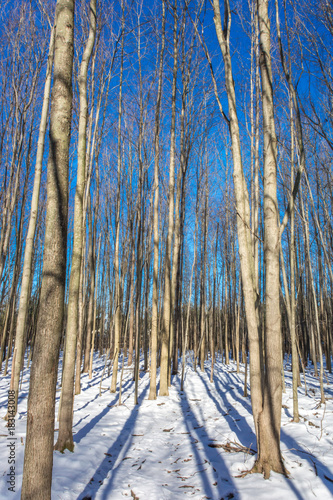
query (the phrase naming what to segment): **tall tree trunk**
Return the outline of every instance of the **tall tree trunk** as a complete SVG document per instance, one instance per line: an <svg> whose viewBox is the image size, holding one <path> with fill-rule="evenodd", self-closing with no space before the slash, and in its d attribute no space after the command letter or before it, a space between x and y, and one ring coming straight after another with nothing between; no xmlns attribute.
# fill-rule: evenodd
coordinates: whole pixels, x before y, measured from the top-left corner
<svg viewBox="0 0 333 500"><path fill-rule="evenodd" d="M73 452L74 446L72 430L73 416L75 359L78 325L78 311L83 232L83 200L85 187L86 165L86 133L88 108L87 95L87 81L88 67L94 44L96 31L96 0L90 0L90 30L89 35L82 59L79 78L80 105L79 128L78 155L77 180L74 209L74 231L73 248L69 290L67 321L67 327L64 352L61 403L59 418L59 433L55 449L63 452L66 448Z"/></svg>
<svg viewBox="0 0 333 500"><path fill-rule="evenodd" d="M200 295L201 307L201 337L200 362L200 366L202 373L204 370L204 364L206 353L206 339L208 332L206 326L207 325L206 318L206 278L207 256L207 241L208 221L207 223L208 215L208 173L207 156L206 145L205 147L205 169L204 174L205 178L204 187L204 203L203 226L202 230L203 234L203 238L202 259L201 268L202 272L201 279L201 291Z"/></svg>
<svg viewBox="0 0 333 500"><path fill-rule="evenodd" d="M216 317L216 284L217 262L218 239L219 235L219 222L217 225L215 241L214 263L213 272L213 281L212 304L212 320L211 343L211 369L210 382L213 382L214 367L215 359L215 345L217 344L217 340L215 337L216 327L215 329Z"/></svg>
<svg viewBox="0 0 333 500"><path fill-rule="evenodd" d="M165 2L162 0L162 40L159 65L159 70L158 91L155 115L155 129L154 148L155 152L154 171L154 206L153 223L154 229L153 284L152 307L151 347L150 378L150 388L148 400L152 400L156 399L156 382L157 360L158 319L158 279L159 257L159 215L158 211L159 207L159 173L160 151L160 115L162 91L163 68L165 44Z"/></svg>
<svg viewBox="0 0 333 500"><path fill-rule="evenodd" d="M27 436L24 460L22 491L21 500L47 500L51 498L54 431L55 397L60 343L63 325L66 267L69 151L71 131L73 50L74 42L74 0L58 0L56 8L56 22L53 87L51 101L50 130L50 147L47 182L47 206L42 287L33 361L31 370L27 417Z"/></svg>
<svg viewBox="0 0 333 500"><path fill-rule="evenodd" d="M177 184L176 200L175 207L174 239L172 259L171 286L171 304L172 308L170 314L170 326L169 349L169 360L168 381L168 385L171 386L171 363L173 348L178 349L178 346L174 345L175 341L174 337L176 333L177 326L176 321L176 308L177 310L176 302L177 298L176 293L177 289L178 267L181 243L180 224L180 201L182 190L182 185L183 173L181 169L179 169Z"/></svg>
<svg viewBox="0 0 333 500"><path fill-rule="evenodd" d="M279 290L279 245L278 210L276 192L276 139L274 127L270 54L270 33L267 4L264 0L259 0L259 16L261 35L261 66L262 74L264 126L265 200L265 262L267 267L266 278L266 289L265 350L266 358L265 393L263 390L261 377L262 369L256 301L259 299L255 281L255 273L250 226L250 217L249 198L242 165L239 127L236 106L235 90L232 72L230 49L230 37L231 15L229 0L224 0L224 27L222 28L219 0L213 0L215 27L224 61L226 86L230 116L229 127L231 136L234 171L234 182L237 216L238 239L244 297L250 349L250 374L252 407L258 447L258 455L254 470L265 472L265 478L269 476L270 470L285 472L282 461L280 449L280 425L282 397L281 374L281 354Z"/></svg>
<svg viewBox="0 0 333 500"><path fill-rule="evenodd" d="M279 243L280 239L279 228L279 217L277 197L277 142L274 119L273 88L270 47L270 21L268 15L268 0L258 0L258 8L260 35L260 63L262 87L263 126L264 134L264 244L265 248L264 253L266 283L265 292L265 333L264 338L265 354L265 370L263 410L259 418L258 458L256 464L256 470L264 472L265 478L269 477L271 471L285 473L280 448L281 409L282 405L281 354L281 327L279 285Z"/></svg>
<svg viewBox="0 0 333 500"><path fill-rule="evenodd" d="M321 399L320 403L325 405L325 399L323 383L323 374L324 372L323 365L322 344L320 332L319 319L317 299L314 282L311 259L310 250L309 232L308 223L308 219L306 211L304 210L304 206L303 199L301 199L301 211L302 217L304 221L305 235L305 241L307 256L309 271L309 278L310 284L313 300L313 304L315 320L315 325L317 336L317 340L318 350L320 365L320 385ZM313 321L311 317L311 329L313 329ZM316 355L312 363L317 363ZM314 339L312 344L315 344Z"/></svg>
<svg viewBox="0 0 333 500"><path fill-rule="evenodd" d="M186 352L188 345L188 336L190 317L190 311L192 292L192 286L194 270L196 265L197 249L197 243L198 209L198 199L197 197L196 210L195 224L194 235L194 240L193 244L194 250L193 262L191 272L189 287L189 294L187 307L186 322L185 332L183 332L182 351L183 349L182 356L182 365L181 386L181 391L185 390L184 389L185 368L186 358Z"/></svg>
<svg viewBox="0 0 333 500"><path fill-rule="evenodd" d="M132 230L132 249L131 266L130 277L131 289L130 294L129 315L129 337L128 360L128 366L132 366L133 350L134 326L134 282L135 260L135 249L134 236L133 234L134 230Z"/></svg>
<svg viewBox="0 0 333 500"><path fill-rule="evenodd" d="M93 312L93 318L92 337L90 354L89 361L89 379L92 379L92 375L93 359L95 342L96 332L96 327L97 305L98 283L100 263L100 257L101 235L99 235L98 250L97 257L96 276L95 281L96 283L95 288L95 292Z"/></svg>
<svg viewBox="0 0 333 500"><path fill-rule="evenodd" d="M161 356L160 379L160 385L159 396L169 396L168 388L169 350L170 326L172 306L171 301L171 257L172 243L174 232L174 197L175 179L176 139L175 135L176 131L176 101L177 79L178 55L177 20L177 0L175 0L173 8L174 21L173 36L173 46L174 50L173 57L173 72L172 95L172 108L171 127L170 150L169 187L169 204L168 229L165 256L165 272L164 291L163 314L163 319L161 341Z"/></svg>
<svg viewBox="0 0 333 500"><path fill-rule="evenodd" d="M118 134L117 157L117 184L116 207L116 230L115 247L114 260L115 282L115 307L114 336L115 346L113 368L110 392L114 393L116 392L118 369L118 361L120 345L121 319L120 283L119 254L120 222L120 190L122 158L121 143L122 104L123 78L124 43L124 4L123 1L121 5L122 11L122 31L121 54L121 62L119 88L118 111Z"/></svg>
<svg viewBox="0 0 333 500"><path fill-rule="evenodd" d="M93 316L94 295L95 291L95 230L96 226L93 222L92 210L91 203L91 196L89 191L88 193L88 217L89 239L88 248L89 246L88 255L88 267L90 276L89 289L90 287L89 294L88 310L86 326L86 340L84 354L83 373L88 373L89 369L89 362L91 343Z"/></svg>
<svg viewBox="0 0 333 500"><path fill-rule="evenodd" d="M143 194L145 177L143 161L144 120L143 105L143 90L142 67L141 44L141 36L140 13L138 16L138 54L139 76L139 117L138 156L139 166L137 204L137 220L136 263L136 293L135 310L136 326L135 349L135 371L134 375L135 383L134 403L138 405L138 390L139 376L140 354L140 348L141 332L140 323L142 283L143 260L144 214L144 202L145 198Z"/></svg>
<svg viewBox="0 0 333 500"><path fill-rule="evenodd" d="M243 290L245 302L245 307L249 342L251 351L250 362L251 395L253 414L257 437L258 439L258 420L259 414L262 409L262 395L260 349L258 324L256 310L257 293L255 284L254 263L252 248L252 237L250 229L250 214L249 197L244 175L242 163L239 125L236 107L236 100L230 53L230 33L231 17L229 1L224 0L225 15L224 28L222 28L219 0L213 0L214 20L217 36L223 57L225 70L225 80L227 92L230 118L229 124L232 146L233 164L234 168L233 175L237 214L237 227Z"/></svg>

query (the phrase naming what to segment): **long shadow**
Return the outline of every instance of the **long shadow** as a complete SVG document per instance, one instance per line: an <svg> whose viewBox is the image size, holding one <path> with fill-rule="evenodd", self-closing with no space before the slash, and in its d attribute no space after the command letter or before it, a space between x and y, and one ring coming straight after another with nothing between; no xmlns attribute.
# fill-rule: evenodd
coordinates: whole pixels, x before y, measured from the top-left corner
<svg viewBox="0 0 333 500"><path fill-rule="evenodd" d="M81 391L83 392L93 387L96 383L101 377L100 373L96 373L96 375L90 379L88 377L87 381L86 379L88 376L88 374L83 374L87 376L86 377L82 378L81 384L85 384L82 388L81 386Z"/></svg>
<svg viewBox="0 0 333 500"><path fill-rule="evenodd" d="M243 396L243 391L240 391L238 386L243 383L239 378L238 374L236 372L232 372L227 370L222 373L223 377L221 380L220 375L220 371L214 370L213 381L216 387L216 381L222 386L225 386L229 390L228 386L226 382L226 377L227 375L230 379L234 379L234 383L236 387L233 387L232 390L239 395L239 400L242 404L246 410L251 409L251 405L248 403L249 399ZM206 371L208 379L210 379L211 373L211 365L204 371ZM250 395L250 385L248 380L247 385L248 394ZM219 392L217 387L217 391Z"/></svg>
<svg viewBox="0 0 333 500"><path fill-rule="evenodd" d="M111 447L108 450L104 459L94 473L93 477L98 475L98 482L96 481L91 485L91 481L86 485L82 493L78 496L77 500L84 500L85 498L89 499L93 496L95 496L98 490L102 485L111 470L112 474L107 484L103 493L103 499L110 499L110 496L114 482L118 472L121 469L122 461L114 468L110 459L111 456L116 456L115 461L121 449L126 454L130 447L132 442L131 430L134 429L135 423L138 417L139 411L139 407L138 405L133 408L129 417L125 423L118 437ZM143 400L149 387L148 383L138 398Z"/></svg>
<svg viewBox="0 0 333 500"><path fill-rule="evenodd" d="M217 409L222 416L224 416L229 425L231 431L235 432L237 436L240 443L244 446L248 448L253 448L253 445L256 441L255 436L253 431L247 422L244 416L240 415L236 408L231 406L231 403L227 400L225 391L218 389L216 380L214 378L214 385L217 392L220 396L224 405L224 409L218 400L211 391L211 387L209 387L204 374L198 373L206 389L207 393L214 403ZM232 411L232 415L228 414ZM240 421L240 424L236 423Z"/></svg>
<svg viewBox="0 0 333 500"><path fill-rule="evenodd" d="M97 393L94 398L88 401L80 407L76 408L74 411L74 412L78 412L82 410L87 407L96 400L100 397L99 394L100 393Z"/></svg>
<svg viewBox="0 0 333 500"><path fill-rule="evenodd" d="M19 403L28 397L28 391L23 391L25 392L20 392L18 396L18 405L21 404ZM6 394L6 396L3 403L0 404L0 409L4 408L7 409L8 403L8 397ZM18 407L18 413L20 413L19 409L20 411L19 405Z"/></svg>
<svg viewBox="0 0 333 500"><path fill-rule="evenodd" d="M308 461L313 467L313 462L308 453L300 447L299 443L297 443L294 439L290 437L281 429L281 440L290 448L295 448L294 453L301 458L305 457ZM325 481L324 475L331 479L333 479L331 476L332 472L315 457L314 461L320 468L322 472L322 476L320 476L324 484L332 495L333 489L333 482L330 483L329 479ZM295 495L299 500L304 500L303 496L297 489L292 479L291 478L287 478L288 485ZM219 379L217 385L222 386L220 391L217 389L218 392L221 397L226 405L228 404L225 393L222 389L224 385ZM207 390L208 394L213 400L220 412L222 410L221 407L211 392ZM252 415L252 408L248 403L243 405ZM208 389L207 383L203 376L200 374L201 378L207 389ZM254 434L252 430L247 423L247 426L250 430L252 434ZM240 416L241 419L245 420L244 417ZM214 382L216 386L216 380L214 378ZM233 408L233 411L239 412ZM240 438L239 434L237 433L238 438Z"/></svg>
<svg viewBox="0 0 333 500"><path fill-rule="evenodd" d="M103 409L99 414L94 417L83 427L77 432L73 438L74 442L75 443L79 443L98 422L111 410L111 408L118 399L118 395L116 394L115 393L113 400L110 401L106 408ZM132 384L134 382L130 381L128 381Z"/></svg>
<svg viewBox="0 0 333 500"><path fill-rule="evenodd" d="M238 413L231 402L227 399L227 393L230 395L231 392L233 392L233 397L238 401L245 411L252 415L252 406L250 402L250 397L244 397L242 392L238 390L234 389L230 389L227 384L219 380L215 381L214 379L214 384L216 388L217 393L219 394L222 399L224 404L228 405L230 411L235 411Z"/></svg>
<svg viewBox="0 0 333 500"><path fill-rule="evenodd" d="M298 442L295 441L295 439L288 435L281 429L281 439L288 448L288 449L292 449L292 453L303 459L306 459L311 466L315 469L315 472L321 480L324 486L326 487L330 494L331 499L333 496L333 482L332 471L316 457L311 457L308 451L303 449Z"/></svg>
<svg viewBox="0 0 333 500"><path fill-rule="evenodd" d="M98 392L92 400L87 401L84 405L74 410L76 411L80 411L91 404L94 401L100 397ZM133 383L132 379L128 379L124 385L123 383L122 389L122 393L124 396L124 391L127 390L128 386L131 386ZM105 389L102 393L103 394L109 390ZM119 389L118 387L117 392L117 393L119 397ZM110 394L112 394L111 392Z"/></svg>
<svg viewBox="0 0 333 500"><path fill-rule="evenodd" d="M185 392L181 393L181 407L184 417L184 421L188 432L190 436L196 435L203 448L206 458L212 466L215 472L216 480L215 487L211 482L205 470L200 473L204 488L204 493L210 498L216 498L216 493L218 493L219 498L236 498L236 487L232 478L229 473L228 469L223 460L219 452L214 448L209 447L208 443L211 439L204 427L201 426L191 408ZM202 458L196 445L196 441L191 440L192 449L196 462L198 465L202 463ZM200 433L195 428L200 428ZM216 467L216 469L214 468L213 463Z"/></svg>
<svg viewBox="0 0 333 500"><path fill-rule="evenodd" d="M100 381L101 376L101 372L102 372L104 368L104 364L101 363L100 365L94 368L93 372L93 376L90 380L87 373L82 373L81 376L82 376L81 383L86 385L85 386L81 388L82 392L87 390L94 386L98 382ZM122 356L119 356L119 366L121 367L123 362L122 360ZM121 370L119 367L118 372L118 377L120 376L120 372ZM108 378L110 377L104 377L104 381ZM112 370L110 374L111 378L112 376ZM125 361L126 363L126 359L125 357Z"/></svg>
<svg viewBox="0 0 333 500"><path fill-rule="evenodd" d="M226 382L219 379L214 379L214 383L219 394L225 394L226 390L230 391L231 392L232 390L237 397L237 400L241 403L245 410L251 413L252 412L252 408L250 403L250 399L243 396L243 394L238 388L234 388L230 389L226 383ZM239 383L240 382L236 379L235 384ZM250 394L250 390L248 387L248 391ZM231 404L230 402L229 405Z"/></svg>

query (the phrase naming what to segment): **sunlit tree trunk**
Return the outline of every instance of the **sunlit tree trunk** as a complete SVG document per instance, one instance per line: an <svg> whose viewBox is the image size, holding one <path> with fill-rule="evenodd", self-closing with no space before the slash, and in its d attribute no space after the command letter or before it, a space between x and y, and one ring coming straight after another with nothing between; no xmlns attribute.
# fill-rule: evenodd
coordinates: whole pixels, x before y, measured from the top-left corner
<svg viewBox="0 0 333 500"><path fill-rule="evenodd" d="M224 28L222 28L219 0L214 0L214 19L217 36L223 57L225 68L225 78L230 117L229 126L232 143L232 150L234 170L233 174L237 214L237 227L243 290L245 301L245 307L251 354L250 361L251 390L253 414L256 430L258 430L258 417L262 407L262 396L261 377L259 337L255 303L257 299L254 276L254 262L252 250L252 237L250 229L250 216L249 197L244 175L242 164L239 125L236 107L236 100L230 53L230 32L231 18L229 1L225 0L224 4L225 10L225 17Z"/></svg>
<svg viewBox="0 0 333 500"><path fill-rule="evenodd" d="M219 0L213 1L215 27L224 62L225 78L229 109L229 127L231 136L234 171L234 182L237 216L238 239L244 297L250 349L250 369L251 397L254 421L257 436L258 456L254 470L263 471L267 478L271 470L284 473L280 449L280 425L282 397L281 378L281 354L279 290L279 240L278 211L276 193L276 139L274 125L270 54L270 36L267 3L259 0L259 16L261 35L261 66L262 74L264 126L265 202L265 244L266 286L265 353L266 357L265 390L264 394L261 379L262 371L256 302L258 298L255 279L255 273L250 226L250 215L249 198L242 165L240 138L234 83L232 72L230 49L230 36L231 16L229 0L224 0L224 27L222 27Z"/></svg>
<svg viewBox="0 0 333 500"><path fill-rule="evenodd" d="M194 240L193 244L194 248L194 252L193 261L191 272L189 288L189 294L187 307L186 322L185 331L183 335L182 350L183 350L182 355L182 365L181 386L181 391L185 390L184 389L185 368L186 360L186 351L188 347L188 337L190 317L190 312L192 292L192 284L193 280L194 270L196 266L197 254L197 243L198 221L198 193L197 196L197 200L195 213L196 215L195 219Z"/></svg>
<svg viewBox="0 0 333 500"><path fill-rule="evenodd" d="M214 367L215 359L215 346L217 342L216 335L216 330L215 326L216 320L216 293L217 285L216 281L217 265L217 253L218 249L219 229L219 224L217 224L216 234L215 241L214 264L213 271L213 282L212 305L212 320L211 343L211 369L210 382L213 382Z"/></svg>
<svg viewBox="0 0 333 500"><path fill-rule="evenodd" d="M87 97L87 76L89 63L95 40L96 26L96 0L90 0L90 30L89 35L82 59L79 78L80 104L78 155L77 181L75 197L74 214L74 230L73 249L68 301L67 324L64 353L61 404L59 418L59 433L55 449L63 452L66 448L73 452L74 446L72 430L73 420L73 415L75 359L76 344L78 327L78 306L83 235L83 200L85 187L86 165L86 133L88 106Z"/></svg>
<svg viewBox="0 0 333 500"><path fill-rule="evenodd" d="M154 242L153 285L152 308L151 346L150 379L150 390L148 399L152 400L156 398L156 381L157 359L158 322L158 278L159 256L159 173L160 151L160 115L162 91L163 68L165 44L165 2L162 0L162 38L159 65L159 70L158 91L155 115L155 128L154 149L155 153L154 166L154 206L153 210Z"/></svg>
<svg viewBox="0 0 333 500"><path fill-rule="evenodd" d="M88 373L89 369L89 358L90 354L92 330L93 316L93 310L95 287L95 230L96 226L93 223L93 218L91 193L88 190L88 205L87 209L88 215L88 229L89 233L88 248L88 268L89 278L88 283L89 293L88 308L86 326L86 333L84 354L83 373Z"/></svg>
<svg viewBox="0 0 333 500"><path fill-rule="evenodd" d="M262 88L263 127L264 135L264 236L265 286L265 330L264 341L265 373L263 403L263 411L259 417L258 456L256 464L256 470L264 472L265 478L269 477L271 471L285 473L280 448L281 409L282 405L281 352L281 329L279 283L279 243L280 239L279 228L279 215L277 197L277 140L275 131L272 74L270 46L270 21L268 15L268 0L258 0L258 11L260 35L260 64Z"/></svg>
<svg viewBox="0 0 333 500"><path fill-rule="evenodd" d="M169 350L170 326L172 306L171 301L171 261L172 241L174 233L174 199L175 177L176 143L176 101L177 79L178 55L177 22L177 0L175 0L173 11L174 18L173 39L173 71L172 94L172 109L171 126L170 149L169 187L169 204L168 229L165 256L165 266L163 315L163 319L161 339L161 356L160 379L160 385L159 396L169 396L168 386Z"/></svg>
<svg viewBox="0 0 333 500"><path fill-rule="evenodd" d="M320 403L323 404L325 403L325 399L323 383L323 371L324 373L323 364L322 343L321 339L319 321L319 315L318 310L317 297L315 289L313 272L312 267L310 249L310 243L308 221L308 216L304 208L304 203L302 198L301 200L301 212L303 219L304 223L305 235L305 243L307 256L309 275L309 279L312 295L313 301L314 317L315 327L317 335L317 342L320 365L320 388L321 398ZM313 321L311 318L311 328L313 328ZM316 358L312 361L315 363L317 362Z"/></svg>
<svg viewBox="0 0 333 500"><path fill-rule="evenodd" d="M207 243L208 221L208 188L207 155L207 151L203 154L205 155L204 188L203 192L204 202L203 214L202 231L202 236L203 240L202 245L201 274L201 291L200 295L201 315L200 336L201 334L200 344L201 342L200 353L200 367L201 371L204 371L204 364L206 353L206 338L208 333L206 326L206 278L207 256Z"/></svg>
<svg viewBox="0 0 333 500"><path fill-rule="evenodd" d="M112 377L110 392L116 392L118 369L118 361L120 346L121 318L120 284L119 253L120 223L120 189L122 160L121 141L122 106L123 76L124 44L124 5L122 1L122 31L121 54L121 60L118 105L118 134L117 157L117 184L116 207L116 231L115 246L114 261L115 283L115 310L114 333L114 338L115 346Z"/></svg>

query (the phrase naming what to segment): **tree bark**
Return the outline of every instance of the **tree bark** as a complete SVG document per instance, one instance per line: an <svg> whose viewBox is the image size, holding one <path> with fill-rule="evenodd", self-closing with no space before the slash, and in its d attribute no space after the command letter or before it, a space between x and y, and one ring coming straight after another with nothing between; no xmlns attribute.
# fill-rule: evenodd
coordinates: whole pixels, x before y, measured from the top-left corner
<svg viewBox="0 0 333 500"><path fill-rule="evenodd" d="M74 446L72 430L73 416L75 359L78 325L78 311L83 233L83 200L85 187L86 165L86 133L88 108L87 95L87 81L88 67L94 44L96 31L96 0L90 0L90 30L89 35L82 59L79 78L80 106L78 153L77 180L74 210L74 231L73 248L68 302L67 325L63 363L64 363L62 383L61 405L59 416L59 433L55 449L63 452L66 448L73 452Z"/></svg>
<svg viewBox="0 0 333 500"><path fill-rule="evenodd" d="M120 226L120 190L122 158L121 143L122 104L123 78L124 43L124 5L122 1L121 7L122 9L122 31L121 54L121 62L119 88L118 111L118 133L117 156L117 184L116 207L116 233L115 244L114 261L115 283L115 305L114 338L115 346L113 368L110 392L115 393L116 392L118 369L118 360L120 348L121 316L120 285L119 252Z"/></svg>
<svg viewBox="0 0 333 500"><path fill-rule="evenodd" d="M266 277L265 290L265 333L264 338L265 354L265 373L263 403L263 410L259 417L258 455L255 469L264 472L264 477L268 478L271 471L286 473L282 460L280 445L281 410L282 405L281 354L281 327L279 285L279 243L280 239L278 206L277 197L277 140L275 131L272 74L270 47L270 21L268 15L268 0L258 0L258 7L260 38L260 64L262 87L263 128L264 132L264 257Z"/></svg>
<svg viewBox="0 0 333 500"><path fill-rule="evenodd" d="M159 65L159 70L158 91L155 115L155 129L154 148L155 152L154 171L154 213L153 217L154 235L153 289L152 304L152 316L151 339L151 352L150 375L150 389L148 399L152 400L156 399L156 383L157 361L158 320L158 280L159 258L159 215L158 211L159 207L159 173L160 151L160 115L162 92L163 64L164 60L165 40L165 2L162 0L162 40Z"/></svg>
<svg viewBox="0 0 333 500"><path fill-rule="evenodd" d="M160 379L160 385L159 396L169 396L168 385L168 380L169 358L170 354L169 349L170 326L172 306L171 301L171 259L172 241L174 233L174 199L175 177L176 139L175 135L176 129L176 99L178 56L177 21L177 0L175 0L173 11L174 18L173 39L173 46L174 50L173 57L173 72L172 95L172 108L171 127L170 150L169 185L169 205L168 230L165 254L165 271L164 292L163 315L163 319L161 341L161 356Z"/></svg>
<svg viewBox="0 0 333 500"><path fill-rule="evenodd" d="M264 188L265 192L264 205L266 282L265 354L265 372L264 389L261 380L262 370L257 312L256 303L259 299L255 277L254 259L252 249L252 237L250 229L250 216L249 197L242 166L241 149L234 82L232 72L230 49L230 37L231 15L229 0L224 0L224 28L222 28L219 0L213 0L215 27L224 61L226 86L230 116L229 127L231 136L234 171L234 183L236 203L239 251L250 349L250 373L252 406L258 446L258 456L253 471L263 471L268 478L271 470L285 473L280 450L280 425L282 398L281 371L280 307L279 302L279 238L278 211L276 189L276 142L272 88L272 76L270 54L270 31L266 0L258 0L261 52L260 64L262 77L263 99L264 133Z"/></svg>
<svg viewBox="0 0 333 500"><path fill-rule="evenodd" d="M219 0L214 0L213 4L214 10L214 21L218 40L224 60L225 78L229 109L229 127L232 144L234 187L237 213L237 228L243 290L249 342L250 346L250 375L252 408L257 437L258 437L258 420L262 407L262 394L260 348L258 324L256 308L256 302L258 298L255 281L254 261L252 249L252 237L250 229L250 214L249 197L244 175L242 163L239 124L237 115L235 90L233 77L229 42L230 36L231 15L229 1L224 2L225 9L224 30L222 27Z"/></svg>
<svg viewBox="0 0 333 500"><path fill-rule="evenodd" d="M42 287L33 361L31 370L27 417L27 437L25 451L21 500L47 500L51 498L54 430L55 396L58 367L59 349L63 325L66 266L68 194L69 149L71 130L73 49L74 43L74 0L58 0L56 8L56 21L54 67L54 77L51 101L50 130L50 148L47 181L47 204Z"/></svg>

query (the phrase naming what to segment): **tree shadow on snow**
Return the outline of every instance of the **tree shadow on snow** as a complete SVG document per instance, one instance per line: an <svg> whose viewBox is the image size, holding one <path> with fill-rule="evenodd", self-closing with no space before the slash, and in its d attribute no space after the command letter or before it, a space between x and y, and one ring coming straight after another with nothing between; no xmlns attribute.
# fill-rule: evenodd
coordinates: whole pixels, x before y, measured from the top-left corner
<svg viewBox="0 0 333 500"><path fill-rule="evenodd" d="M188 399L184 391L181 395L181 406L187 431L191 437L191 444L195 460L199 469L200 466L200 475L203 485L204 492L208 498L236 498L236 488L234 482L222 457L216 448L209 447L210 438L205 428L201 426L197 418L192 410ZM213 473L215 480L214 484L205 469L201 471L204 459L208 460L208 464L213 468Z"/></svg>
<svg viewBox="0 0 333 500"><path fill-rule="evenodd" d="M229 426L230 430L236 434L240 444L248 448L253 448L256 442L256 438L253 431L246 420L244 416L242 416L227 398L226 391L229 389L218 380L214 379L213 386L209 381L210 387L208 384L207 374L198 372L199 375L206 389L208 396L211 398L220 414L220 415L224 417ZM250 405L246 402L242 401L240 396L236 398L245 406L247 411L251 410ZM214 394L212 390L214 387L221 399L224 407L222 407L220 402Z"/></svg>
<svg viewBox="0 0 333 500"><path fill-rule="evenodd" d="M112 406L114 406L118 399L118 393L116 393L113 400L111 400L107 406L97 415L93 417L90 421L75 434L73 438L74 443L79 443L91 430L111 409ZM123 392L126 388L134 383L132 380L128 380L122 389ZM92 402L90 401L81 408L75 410L77 412Z"/></svg>
<svg viewBox="0 0 333 500"><path fill-rule="evenodd" d="M80 411L88 406L94 401L100 398L99 393L97 393L94 398L89 400L84 404L80 407L75 409L76 412ZM128 388L130 386L134 383L132 379L129 379L123 384L122 389L122 393L124 393ZM117 396L112 401L110 404L115 404L116 399L118 399L119 393L119 388L117 391ZM110 393L109 389L105 389L101 391L103 396L107 391L111 394L113 394L114 393Z"/></svg>
<svg viewBox="0 0 333 500"><path fill-rule="evenodd" d="M281 440L288 448L295 455L302 459L307 460L310 466L311 466L315 473L321 480L324 486L326 487L330 494L327 498L333 498L333 482L332 471L325 465L315 456L310 454L307 450L303 449L301 445L293 438L285 433L283 429L281 429ZM289 480L292 482L292 479Z"/></svg>
<svg viewBox="0 0 333 500"><path fill-rule="evenodd" d="M108 475L111 471L111 475L103 492L103 499L110 499L112 490L117 474L120 470L122 465L122 461L120 462L114 468L114 464L118 457L120 450L125 456L133 441L131 433L135 426L135 423L138 417L140 406L136 405L131 412L116 440L108 450L104 459L96 470L93 476L93 481L89 481L82 493L78 496L77 500L89 499L94 497ZM149 387L148 383L138 398L143 399ZM106 411L103 410L101 418L111 409L107 407Z"/></svg>
<svg viewBox="0 0 333 500"><path fill-rule="evenodd" d="M237 410L227 398L227 393L230 389L225 381L222 381L218 376L214 377L214 384L217 392L223 401L225 409L222 408L219 402L212 392L208 384L207 374L198 372L201 379L206 388L208 395L214 402L220 414L226 417L225 410L232 411L233 422L235 425L229 425L231 430L235 432L239 441L243 446L253 448L251 440L256 444L256 438L252 429L251 429L244 416L240 415ZM316 458L312 460L308 452L301 447L294 439L289 436L281 428L281 439L286 445L288 449L292 449L293 453L301 458L306 458L313 467L318 475L332 496L333 490L333 482L331 476L331 471ZM237 392L240 396L236 398L250 414L252 417L252 407L241 394L237 389L233 388L232 391ZM292 478L286 478L288 485L295 495L300 500L304 500L303 495L298 490L295 483ZM235 423L239 421L239 425ZM330 479L325 479L325 476Z"/></svg>

